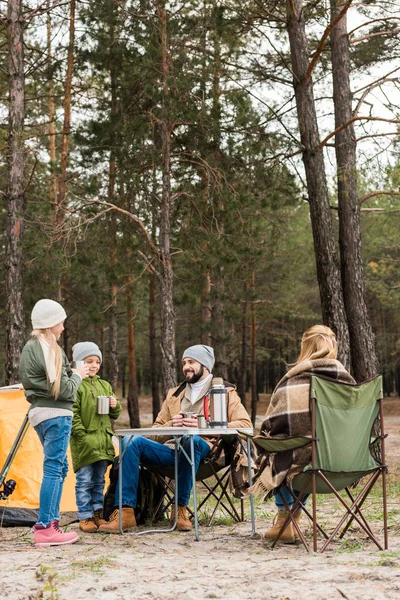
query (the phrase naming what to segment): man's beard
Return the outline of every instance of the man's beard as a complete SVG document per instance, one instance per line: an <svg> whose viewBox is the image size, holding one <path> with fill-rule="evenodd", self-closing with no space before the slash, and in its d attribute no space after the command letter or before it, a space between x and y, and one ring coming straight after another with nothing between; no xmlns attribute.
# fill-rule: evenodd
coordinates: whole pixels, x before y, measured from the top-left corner
<svg viewBox="0 0 400 600"><path fill-rule="evenodd" d="M199 369L198 373L190 374L189 373L185 375L186 381L187 383L192 384L196 383L200 380L204 373L204 369L202 364Z"/></svg>

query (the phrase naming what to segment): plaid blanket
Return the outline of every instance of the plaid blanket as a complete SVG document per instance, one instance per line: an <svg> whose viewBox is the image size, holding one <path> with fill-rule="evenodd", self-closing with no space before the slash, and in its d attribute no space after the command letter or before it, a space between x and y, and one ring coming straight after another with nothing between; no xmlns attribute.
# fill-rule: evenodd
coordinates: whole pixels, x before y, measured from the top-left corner
<svg viewBox="0 0 400 600"><path fill-rule="evenodd" d="M288 437L299 436L311 436L310 393L310 383L312 375L321 376L346 383L355 383L353 378L339 361L332 359L321 359L304 361L292 367L277 385L272 395L260 433L255 439L263 437L284 439ZM261 452L258 459L258 469L254 479L254 483L250 491L257 495L269 496L272 490L280 486L286 480L289 484L294 476L300 473L306 465L311 462L311 446L276 453Z"/></svg>

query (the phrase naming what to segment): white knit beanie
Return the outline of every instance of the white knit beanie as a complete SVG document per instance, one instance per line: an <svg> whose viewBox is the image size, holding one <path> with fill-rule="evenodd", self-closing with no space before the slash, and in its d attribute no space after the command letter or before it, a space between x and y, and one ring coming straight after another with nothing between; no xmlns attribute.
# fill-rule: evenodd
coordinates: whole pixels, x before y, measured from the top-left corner
<svg viewBox="0 0 400 600"><path fill-rule="evenodd" d="M35 305L32 311L31 316L32 325L33 329L45 329L50 328L64 321L67 317L65 310L59 303L50 299L40 299Z"/></svg>
<svg viewBox="0 0 400 600"><path fill-rule="evenodd" d="M183 354L182 359L189 358L193 359L197 361L202 365L207 368L210 373L211 373L215 362L214 351L212 347L205 345L195 345L186 349Z"/></svg>
<svg viewBox="0 0 400 600"><path fill-rule="evenodd" d="M79 342L73 346L72 351L73 352L72 357L73 361L81 361L90 356L97 356L102 362L102 354L99 348L96 344L92 342L87 341L85 342Z"/></svg>

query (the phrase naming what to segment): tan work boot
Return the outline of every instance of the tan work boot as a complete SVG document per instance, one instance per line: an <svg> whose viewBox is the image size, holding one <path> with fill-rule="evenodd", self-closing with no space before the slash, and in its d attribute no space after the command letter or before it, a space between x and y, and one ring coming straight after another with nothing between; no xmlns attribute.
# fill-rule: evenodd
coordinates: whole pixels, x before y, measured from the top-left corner
<svg viewBox="0 0 400 600"><path fill-rule="evenodd" d="M301 520L302 514L302 510L297 510L294 516L294 518L296 522L297 525L299 525ZM297 530L293 524L293 528L294 534L296 539L300 539L300 537Z"/></svg>
<svg viewBox="0 0 400 600"><path fill-rule="evenodd" d="M111 515L108 522L99 526L98 532L102 532L114 534L119 534L119 510L115 509ZM131 529L136 528L136 521L135 516L134 509L129 507L122 507L122 531L126 531Z"/></svg>
<svg viewBox="0 0 400 600"><path fill-rule="evenodd" d="M101 509L99 509L95 511L94 512L93 520L98 528L99 526L107 523L107 522L103 517L103 510Z"/></svg>
<svg viewBox="0 0 400 600"><path fill-rule="evenodd" d="M79 523L79 529L86 533L92 533L97 532L98 527L93 518L87 518L89 519L80 520Z"/></svg>
<svg viewBox="0 0 400 600"><path fill-rule="evenodd" d="M177 527L175 528L179 531L188 531L192 530L192 524L188 516L187 511L187 506L178 506ZM171 524L175 523L175 505L173 505L171 512Z"/></svg>
<svg viewBox="0 0 400 600"><path fill-rule="evenodd" d="M282 526L286 520L288 513L284 510L278 510L278 512L274 519L273 526L268 530L263 533L263 538L268 539L275 540L277 537ZM295 543L296 538L295 533L295 528L290 520L288 524L284 530L278 540L284 543L291 544Z"/></svg>

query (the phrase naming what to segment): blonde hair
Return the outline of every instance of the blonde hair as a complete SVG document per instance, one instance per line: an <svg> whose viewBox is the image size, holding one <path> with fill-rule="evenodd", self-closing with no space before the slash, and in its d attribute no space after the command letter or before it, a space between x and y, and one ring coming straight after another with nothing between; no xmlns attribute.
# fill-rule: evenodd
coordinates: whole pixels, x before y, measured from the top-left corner
<svg viewBox="0 0 400 600"><path fill-rule="evenodd" d="M59 395L61 383L62 363L62 354L61 349L57 342L56 338L49 327L45 329L35 329L31 332L31 336L40 342L40 338L43 338L49 345L50 351L50 355L54 356L55 362L54 366L55 368L55 378L53 382L50 382L48 367L46 363L46 372L49 388L53 397L57 399Z"/></svg>
<svg viewBox="0 0 400 600"><path fill-rule="evenodd" d="M301 351L295 364L297 364L306 360L313 360L321 358L325 358L336 359L338 350L336 338L334 332L328 327L321 325L314 325L305 332L302 337Z"/></svg>

